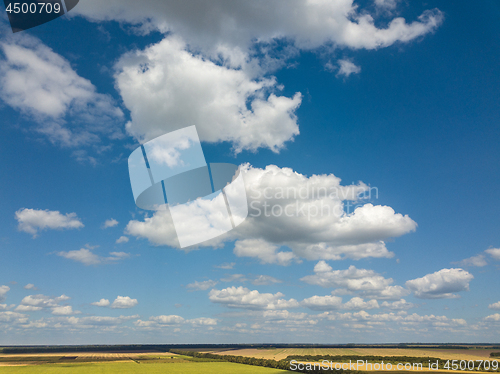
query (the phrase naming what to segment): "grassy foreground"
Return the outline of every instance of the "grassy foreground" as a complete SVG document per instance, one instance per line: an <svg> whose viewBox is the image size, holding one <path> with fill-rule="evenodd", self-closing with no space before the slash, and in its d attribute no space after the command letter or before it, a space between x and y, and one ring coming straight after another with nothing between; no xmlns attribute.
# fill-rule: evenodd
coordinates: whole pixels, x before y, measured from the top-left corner
<svg viewBox="0 0 500 374"><path fill-rule="evenodd" d="M91 374L95 373L104 374L145 374L204 374L221 374L225 373L238 374L271 374L286 373L286 371L267 368L224 362L197 362L175 363L154 363L138 364L134 362L111 362L107 363L90 363L80 364L76 363L66 364L53 364L26 366L0 366L0 374Z"/></svg>

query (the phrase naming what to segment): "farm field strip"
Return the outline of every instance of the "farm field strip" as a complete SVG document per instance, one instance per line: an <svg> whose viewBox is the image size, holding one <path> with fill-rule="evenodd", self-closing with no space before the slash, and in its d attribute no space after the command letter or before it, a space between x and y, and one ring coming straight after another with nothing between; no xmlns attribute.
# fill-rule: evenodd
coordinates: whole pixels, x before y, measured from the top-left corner
<svg viewBox="0 0 500 374"><path fill-rule="evenodd" d="M444 360L483 360L488 359L492 360L496 358L490 358L490 353L498 351L494 349L471 349L467 350L453 349L436 349L414 348L339 348L291 348L287 349L245 349L221 351L213 352L214 354L250 357L280 360L293 355L330 356L342 355L343 356L398 356L421 357L435 357Z"/></svg>
<svg viewBox="0 0 500 374"><path fill-rule="evenodd" d="M93 363L81 364L73 363L40 365L32 366L22 366L12 367L4 366L1 370L2 374L92 374L94 373L105 374L201 374L275 374L287 373L286 371L254 366L223 362L187 362L183 363L179 362L165 364L161 363L149 363L142 365L131 362L109 362L105 363Z"/></svg>

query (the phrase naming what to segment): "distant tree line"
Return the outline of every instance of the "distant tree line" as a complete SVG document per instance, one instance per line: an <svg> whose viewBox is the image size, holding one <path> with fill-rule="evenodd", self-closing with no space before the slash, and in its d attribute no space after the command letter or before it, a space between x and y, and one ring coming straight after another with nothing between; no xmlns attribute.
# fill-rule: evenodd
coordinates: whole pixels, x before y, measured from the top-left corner
<svg viewBox="0 0 500 374"><path fill-rule="evenodd" d="M184 355L199 358L214 359L218 359L222 361L241 364L258 366L291 371L290 362L289 358L280 360L264 359L252 357L225 355L221 355L209 353L204 353L192 351L186 351L175 349L171 349L170 352L172 353ZM317 365L309 369L305 366L302 370L297 369L292 371L299 373L314 374L327 373L331 373L331 370L326 370ZM340 369L341 370L335 370L336 373L341 374L352 374L360 372Z"/></svg>

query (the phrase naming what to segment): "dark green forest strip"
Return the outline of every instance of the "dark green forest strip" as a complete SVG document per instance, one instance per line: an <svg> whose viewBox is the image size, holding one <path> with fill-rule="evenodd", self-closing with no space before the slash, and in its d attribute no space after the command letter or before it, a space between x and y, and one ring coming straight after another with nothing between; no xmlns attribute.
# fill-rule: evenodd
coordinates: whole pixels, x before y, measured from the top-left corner
<svg viewBox="0 0 500 374"><path fill-rule="evenodd" d="M259 366L290 371L290 360L286 359L280 360L278 361L269 359L265 359L250 357L227 355L220 355L208 353L202 353L198 352L177 350L174 349L169 351L172 353L180 354L197 358L218 359L223 361L248 365ZM309 370L305 368L302 370L293 370L293 372L310 374L331 373L331 370L325 370L318 368ZM335 370L336 373L343 374L353 374L359 372L340 369L342 370Z"/></svg>

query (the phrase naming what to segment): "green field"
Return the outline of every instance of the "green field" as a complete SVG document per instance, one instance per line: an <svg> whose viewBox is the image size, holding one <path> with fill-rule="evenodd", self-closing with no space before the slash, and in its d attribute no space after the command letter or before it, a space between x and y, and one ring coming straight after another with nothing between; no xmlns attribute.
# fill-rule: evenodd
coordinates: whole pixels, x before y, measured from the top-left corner
<svg viewBox="0 0 500 374"><path fill-rule="evenodd" d="M254 366L223 362L198 362L176 363L153 363L139 364L131 362L94 363L80 364L76 363L68 364L54 364L23 366L0 366L0 373L4 374L75 374L100 373L141 374L145 373L152 374L218 374L224 373L239 374L271 374L286 373L286 371Z"/></svg>

